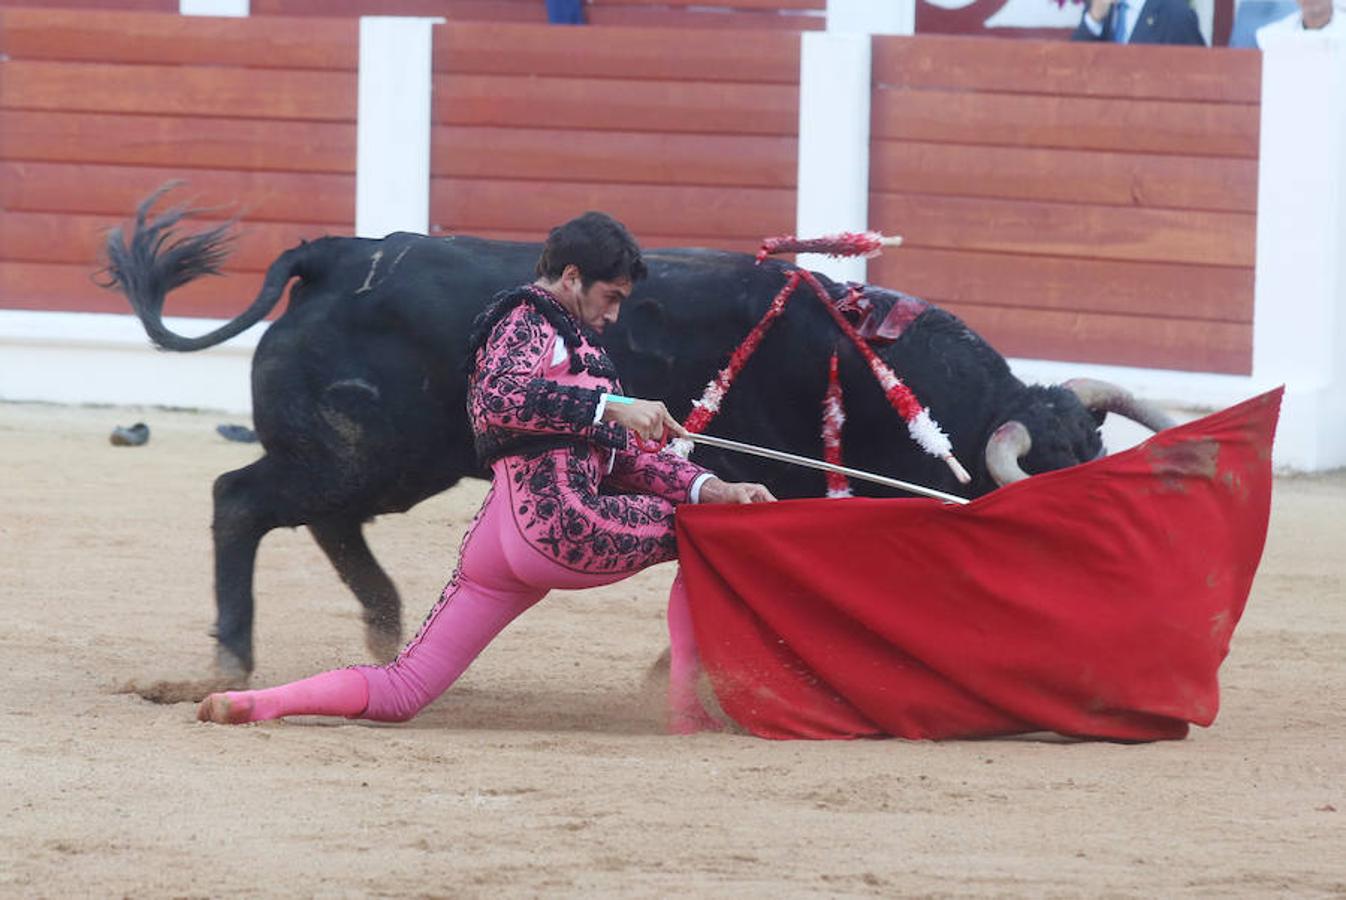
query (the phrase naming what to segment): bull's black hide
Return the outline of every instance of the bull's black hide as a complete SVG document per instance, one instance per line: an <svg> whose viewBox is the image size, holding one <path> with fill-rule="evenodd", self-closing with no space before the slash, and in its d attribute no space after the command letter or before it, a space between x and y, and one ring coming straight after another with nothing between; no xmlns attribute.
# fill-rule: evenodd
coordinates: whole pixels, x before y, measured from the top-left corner
<svg viewBox="0 0 1346 900"><path fill-rule="evenodd" d="M479 239L395 234L381 240L325 238L290 249L271 266L259 297L237 320L199 339L167 332L162 321L165 293L216 267L226 254L227 229L179 238L171 233L180 211L147 220L150 198L129 234L109 238L109 278L126 294L155 344L169 350L191 350L218 344L264 318L291 282L289 307L264 334L253 357L253 421L265 453L258 461L216 479L213 521L220 666L232 674L252 670L253 569L259 540L273 527L306 525L363 606L371 651L386 659L401 645L401 613L397 590L370 553L361 524L379 514L403 511L468 476L480 476L466 417L464 357L473 319L496 292L531 280L540 245ZM837 348L845 397L844 454L848 465L971 497L995 488L982 457L990 433L1010 418L1024 422L1033 441L1022 465L1030 474L1094 459L1101 450L1098 418L1062 387L1027 387L1011 374L1004 359L956 317L930 306L879 352L931 410L974 480L959 486L944 465L918 449L865 366L806 285L801 287L730 391L709 432L814 457L821 456L821 407L829 356ZM663 399L680 419L782 287L788 264L772 260L756 266L752 256L701 249L649 251L650 277L638 285L605 341L631 395ZM730 480L760 480L781 497L820 496L825 486L820 472L699 447L694 458ZM880 316L901 295L871 286L866 294ZM854 484L859 494L889 493L869 483ZM845 289L822 279L838 297Z"/></svg>

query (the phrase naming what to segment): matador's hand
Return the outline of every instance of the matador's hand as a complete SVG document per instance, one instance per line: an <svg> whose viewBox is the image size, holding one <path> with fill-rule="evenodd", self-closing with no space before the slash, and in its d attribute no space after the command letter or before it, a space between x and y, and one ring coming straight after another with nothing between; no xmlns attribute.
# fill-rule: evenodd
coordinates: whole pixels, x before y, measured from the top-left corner
<svg viewBox="0 0 1346 900"><path fill-rule="evenodd" d="M662 443L668 435L681 437L686 435L686 430L670 415L663 402L631 398L610 398L602 417L604 421L621 425L636 433L642 440Z"/></svg>
<svg viewBox="0 0 1346 900"><path fill-rule="evenodd" d="M702 503L755 503L770 502L776 499L765 486L757 483L737 482L732 483L723 481L717 477L711 477L702 484L698 500Z"/></svg>

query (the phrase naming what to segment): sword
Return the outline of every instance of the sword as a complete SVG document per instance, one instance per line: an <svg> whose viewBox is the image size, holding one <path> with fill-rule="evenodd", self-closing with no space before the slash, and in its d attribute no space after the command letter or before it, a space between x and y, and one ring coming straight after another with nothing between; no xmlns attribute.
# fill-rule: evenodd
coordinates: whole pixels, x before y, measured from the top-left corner
<svg viewBox="0 0 1346 900"><path fill-rule="evenodd" d="M683 439L730 451L754 455L778 461L824 471L840 473L852 478L863 480L956 504L965 505L970 501L958 496L904 481L782 451L704 434L689 434Z"/></svg>

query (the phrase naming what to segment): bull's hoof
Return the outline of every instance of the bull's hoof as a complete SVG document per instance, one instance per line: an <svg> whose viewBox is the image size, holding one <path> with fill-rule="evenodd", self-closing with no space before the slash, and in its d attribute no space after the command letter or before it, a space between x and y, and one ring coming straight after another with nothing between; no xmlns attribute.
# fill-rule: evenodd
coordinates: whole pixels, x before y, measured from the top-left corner
<svg viewBox="0 0 1346 900"><path fill-rule="evenodd" d="M241 687L246 686L252 670L251 662L243 659L222 645L216 647L215 674L217 679L232 686Z"/></svg>
<svg viewBox="0 0 1346 900"><path fill-rule="evenodd" d="M366 646L368 651L375 660L382 664L390 663L396 659L400 652L403 645L403 640L400 625L389 628L371 624L366 626Z"/></svg>
<svg viewBox="0 0 1346 900"><path fill-rule="evenodd" d="M246 680L228 679L212 677L203 679L142 681L133 679L113 690L117 693L134 694L148 701L160 704L195 703L212 692L237 689L245 686Z"/></svg>

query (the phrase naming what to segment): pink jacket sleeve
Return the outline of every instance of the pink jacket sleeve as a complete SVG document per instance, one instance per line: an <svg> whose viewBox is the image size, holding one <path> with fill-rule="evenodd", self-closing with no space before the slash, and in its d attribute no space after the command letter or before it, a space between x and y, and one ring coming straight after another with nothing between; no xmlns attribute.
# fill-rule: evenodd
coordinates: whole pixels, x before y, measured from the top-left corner
<svg viewBox="0 0 1346 900"><path fill-rule="evenodd" d="M546 359L556 339L555 330L529 304L521 304L496 326L487 342L480 351L469 396L469 409L473 427L480 440L491 435L496 443L508 433L569 436L590 440L605 446L626 446L625 430L603 423L595 425L594 420L602 389L562 384L542 376Z"/></svg>
<svg viewBox="0 0 1346 900"><path fill-rule="evenodd" d="M673 454L662 452L647 453L634 450L616 450L612 471L604 481L604 486L621 492L653 494L676 504L689 502L691 485L701 474L709 474L709 470Z"/></svg>

